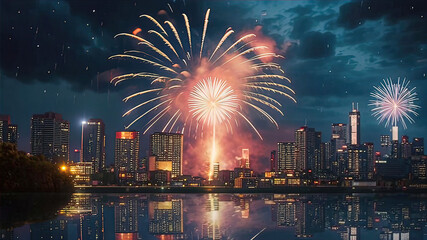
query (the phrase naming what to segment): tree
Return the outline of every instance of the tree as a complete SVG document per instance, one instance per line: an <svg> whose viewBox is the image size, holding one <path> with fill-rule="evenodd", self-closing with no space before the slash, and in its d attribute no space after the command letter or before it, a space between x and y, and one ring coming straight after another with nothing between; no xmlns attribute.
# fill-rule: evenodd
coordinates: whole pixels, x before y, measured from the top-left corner
<svg viewBox="0 0 427 240"><path fill-rule="evenodd" d="M9 143L0 143L0 192L69 192L73 190L73 185L71 177L66 173L60 171L59 166L48 161L42 156L29 156L27 153L17 150L16 145Z"/></svg>

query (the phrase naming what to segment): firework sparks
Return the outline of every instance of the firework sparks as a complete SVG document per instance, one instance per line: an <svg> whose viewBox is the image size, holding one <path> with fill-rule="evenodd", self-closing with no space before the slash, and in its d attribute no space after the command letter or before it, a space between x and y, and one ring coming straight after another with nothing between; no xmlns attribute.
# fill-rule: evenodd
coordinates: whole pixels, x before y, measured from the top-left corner
<svg viewBox="0 0 427 240"><path fill-rule="evenodd" d="M226 82L222 80L208 78L208 79L200 81L193 89L194 90L190 93L189 104L190 112L197 121L203 120L203 124L213 125L219 124L226 120L233 118L237 109L237 96L231 87L226 85Z"/></svg>
<svg viewBox="0 0 427 240"><path fill-rule="evenodd" d="M380 123L385 122L385 127L392 126L397 126L400 121L406 130L407 126L405 120L407 120L411 123L415 122L411 115L416 116L419 114L415 111L421 107L415 104L418 99L415 91L415 87L410 90L409 85L410 81L405 80L404 78L402 82L399 77L397 83L393 83L391 78L383 81L380 86L374 86L375 91L370 94L373 99L369 105L373 107L372 114Z"/></svg>
<svg viewBox="0 0 427 240"><path fill-rule="evenodd" d="M182 14L185 23L182 29L174 25L173 21L165 21L163 25L154 18L148 15L139 16L149 22L154 28L138 32L138 34L120 33L114 37L125 37L137 42L138 49L130 50L111 56L110 59L123 60L129 60L141 63L151 71L131 72L114 77L111 81L115 85L125 83L133 79L150 80L151 87L133 93L123 99L124 102L133 102L137 99L143 100L131 107L123 116L133 116L133 112L138 114L126 128L130 127L142 119L146 119L146 123L144 133L157 124L167 122L163 126L163 131L201 134L205 131L213 132L211 162L216 157L215 134L221 124L229 132L242 121L247 124L263 139L248 115L249 111L254 111L277 127L277 123L267 110L272 110L283 116L282 105L274 96L283 96L295 102L295 93L288 85L291 81L283 75L284 71L278 63L272 61L277 58L284 58L263 45L255 45L256 35L251 33L242 36L236 41L231 40L235 31L228 28L215 46L211 49L208 31L210 8L205 15L201 38L199 44L195 43L187 15Z"/></svg>
<svg viewBox="0 0 427 240"><path fill-rule="evenodd" d="M217 148L216 143L216 125L229 120L233 118L238 109L237 96L232 88L226 84L226 81L217 79L208 78L201 81L195 86L190 94L189 103L188 105L191 113L196 121L202 121L204 126L206 124L212 126L212 146L210 162L209 180L212 180L213 167L216 157Z"/></svg>

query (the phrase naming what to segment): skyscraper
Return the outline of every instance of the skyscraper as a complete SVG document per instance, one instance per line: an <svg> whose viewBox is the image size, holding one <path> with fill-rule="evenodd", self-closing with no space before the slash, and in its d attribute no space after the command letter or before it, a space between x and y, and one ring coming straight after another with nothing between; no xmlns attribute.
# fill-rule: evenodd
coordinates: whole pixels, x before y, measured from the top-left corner
<svg viewBox="0 0 427 240"><path fill-rule="evenodd" d="M7 142L15 144L17 144L18 136L18 129L17 125L13 124L11 124L10 117L9 115L0 115L0 143L3 142Z"/></svg>
<svg viewBox="0 0 427 240"><path fill-rule="evenodd" d="M412 151L412 147L410 142L409 141L409 137L405 135L403 137L402 135L401 147L400 145L401 151L401 155L400 157L404 159L409 159L411 157Z"/></svg>
<svg viewBox="0 0 427 240"><path fill-rule="evenodd" d="M385 156L386 157L390 156L391 152L391 144L390 135L381 135L380 138L381 152L381 156Z"/></svg>
<svg viewBox="0 0 427 240"><path fill-rule="evenodd" d="M295 142L280 142L278 143L277 160L277 171L293 170L297 170L296 151L296 147Z"/></svg>
<svg viewBox="0 0 427 240"><path fill-rule="evenodd" d="M349 145L347 149L348 153L348 166L349 174L355 178L356 179L367 179L368 175L368 163L367 146L363 145Z"/></svg>
<svg viewBox="0 0 427 240"><path fill-rule="evenodd" d="M340 139L345 141L343 145L346 143L347 139L347 124L341 123L333 123L331 126L331 139ZM341 148L340 146L339 148Z"/></svg>
<svg viewBox="0 0 427 240"><path fill-rule="evenodd" d="M62 115L57 113L49 112L43 114L33 114L31 121L31 154L36 155L44 155L48 160L56 162L69 160L69 143L70 125L68 121L62 119Z"/></svg>
<svg viewBox="0 0 427 240"><path fill-rule="evenodd" d="M300 128L295 131L295 144L297 153L296 157L297 167L298 170L305 170L310 169L316 171L320 169L318 169L320 157L320 146L321 140L319 139L321 136L320 132L316 132L314 128L309 128L306 126Z"/></svg>
<svg viewBox="0 0 427 240"><path fill-rule="evenodd" d="M412 147L412 154L413 156L417 156L424 155L424 138L415 137L417 138L413 138Z"/></svg>
<svg viewBox="0 0 427 240"><path fill-rule="evenodd" d="M360 113L358 109L358 104L356 104L356 108L353 102L352 106L352 110L353 111L349 112L349 131L350 137L348 140L349 144L356 145L360 145Z"/></svg>
<svg viewBox="0 0 427 240"><path fill-rule="evenodd" d="M116 173L118 173L120 179L131 179L135 177L135 173L138 169L139 153L139 132L135 131L124 131L120 132L116 132L115 147L115 163Z"/></svg>
<svg viewBox="0 0 427 240"><path fill-rule="evenodd" d="M101 119L91 119L86 122L82 122L82 140L81 145L82 147L81 152L82 162L93 162L93 172L96 173L102 172L105 167L105 125Z"/></svg>
<svg viewBox="0 0 427 240"><path fill-rule="evenodd" d="M156 156L156 161L172 161L172 170L171 177L177 177L182 175L183 150L183 135L175 133L168 133L156 132L150 136L150 156Z"/></svg>
<svg viewBox="0 0 427 240"><path fill-rule="evenodd" d="M277 160L277 152L278 151L275 150L271 151L270 156L270 167L271 165L270 169L273 173L274 172L278 171Z"/></svg>
<svg viewBox="0 0 427 240"><path fill-rule="evenodd" d="M341 123L333 123L331 127L331 147L333 152L332 153L334 157L338 149L340 149L345 145L347 144L347 124Z"/></svg>
<svg viewBox="0 0 427 240"><path fill-rule="evenodd" d="M218 180L219 174L219 169L220 167L219 162L215 162L213 166L213 178L214 180Z"/></svg>
<svg viewBox="0 0 427 240"><path fill-rule="evenodd" d="M7 142L7 139L8 127L10 123L10 116L8 115L0 115L0 142Z"/></svg>
<svg viewBox="0 0 427 240"><path fill-rule="evenodd" d="M322 148L322 144L321 139L322 141L322 135L320 131L318 133L316 130L315 134L314 149L314 158L313 167L310 168L314 170L315 174L316 173L323 169L324 169L324 148Z"/></svg>
<svg viewBox="0 0 427 240"><path fill-rule="evenodd" d="M367 178L369 179L373 179L374 171L375 154L374 145L373 143L367 142L368 143L364 143L365 149L366 147L367 155Z"/></svg>
<svg viewBox="0 0 427 240"><path fill-rule="evenodd" d="M399 141L397 140L392 140L391 145L391 158L394 159L398 159L401 155L401 149L399 145Z"/></svg>
<svg viewBox="0 0 427 240"><path fill-rule="evenodd" d="M240 168L248 168L248 169L250 168L249 149L242 149L242 153L241 160Z"/></svg>

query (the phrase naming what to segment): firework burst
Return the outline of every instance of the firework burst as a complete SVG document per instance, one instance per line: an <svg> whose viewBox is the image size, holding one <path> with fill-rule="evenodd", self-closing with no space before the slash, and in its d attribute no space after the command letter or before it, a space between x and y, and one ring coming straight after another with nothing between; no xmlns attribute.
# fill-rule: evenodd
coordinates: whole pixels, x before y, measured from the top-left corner
<svg viewBox="0 0 427 240"><path fill-rule="evenodd" d="M187 127L187 132L203 129L203 125L210 122L209 118L205 118L208 113L203 111L203 99L194 97L206 90L212 95L215 89L205 89L211 87L220 87L216 90L227 90L222 94L233 93L226 100L234 100L227 107L233 109L232 113L226 110L226 116L219 112L213 111L218 118L227 120L216 122L226 124L228 131L241 120L246 123L262 138L247 114L250 109L256 111L277 127L277 122L264 108L270 109L283 115L281 103L270 95L283 96L295 102L294 92L287 84L291 83L290 79L284 76L280 65L270 60L283 57L262 45L256 45L256 34L246 34L228 44L235 30L228 28L213 50L207 51L206 37L209 20L210 10L206 11L200 45L199 49L193 54L197 45L193 43L193 38L188 17L182 13L186 34L181 35L173 23L169 21L165 21L163 26L154 18L148 15L139 16L152 24L153 28L147 31L143 37L142 31L137 34L121 33L114 36L132 38L140 48L111 56L110 59L131 60L150 66L153 70L145 72L135 72L124 74L115 77L110 81L116 85L131 79L144 79L150 81L152 87L132 94L123 99L124 102L151 94L149 99L141 102L125 112L122 116L127 116L136 111L140 113L125 127L128 128L145 117L146 122L144 134L162 119L171 116L163 127L162 131L174 131L184 133ZM217 79L209 83L205 79ZM224 89L219 86L228 86Z"/></svg>
<svg viewBox="0 0 427 240"><path fill-rule="evenodd" d="M372 114L380 123L385 122L385 127L390 126L388 125L397 126L400 121L406 130L407 126L405 120L407 120L411 123L415 122L411 115L416 116L419 114L415 111L421 107L415 104L418 99L414 88L410 89L409 86L410 81L404 79L401 81L399 77L397 83L393 83L392 79L390 78L383 81L380 86L374 86L375 91L371 93L372 100L369 105L373 107Z"/></svg>
<svg viewBox="0 0 427 240"><path fill-rule="evenodd" d="M241 122L247 123L262 140L261 135L252 122L248 113L252 110L279 128L276 121L266 109L284 115L280 109L282 105L274 96L283 96L295 102L295 93L288 85L292 82L284 74L280 65L272 60L282 57L266 46L257 42L255 34L247 34L240 37L235 41L231 40L234 30L228 28L213 49L207 37L210 10L208 9L205 16L200 43L194 42L189 20L186 14L182 14L185 28L178 30L171 21L164 21L164 25L160 24L156 19L148 15L140 16L154 27L146 32L139 31L135 34L121 33L115 36L129 38L137 43L138 49L111 56L110 59L129 60L139 62L146 66L150 71L135 72L123 74L115 77L110 81L116 85L131 79L140 79L150 81L151 87L134 93L124 98L124 102L137 98L150 97L143 100L126 112L123 116L127 116L134 112L139 113L126 128L128 128L141 119L146 118L143 134L160 122L164 123L162 131L167 132L191 133L195 137L205 131L212 132L212 145L210 161L209 180L212 180L213 167L218 149L216 145L216 131L224 129L228 132L233 133L233 126L237 126ZM224 126L219 129L219 125Z"/></svg>

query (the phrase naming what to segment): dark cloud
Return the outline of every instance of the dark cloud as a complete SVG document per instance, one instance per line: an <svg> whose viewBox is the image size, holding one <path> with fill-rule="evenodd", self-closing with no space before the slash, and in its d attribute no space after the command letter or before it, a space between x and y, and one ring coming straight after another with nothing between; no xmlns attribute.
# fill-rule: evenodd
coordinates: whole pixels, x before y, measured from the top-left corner
<svg viewBox="0 0 427 240"><path fill-rule="evenodd" d="M279 100L283 102L285 117L278 120L280 125L288 128L284 134L272 131L266 135L266 139L272 136L272 142L285 139L292 140L293 128L303 124L305 119L312 126L323 131L326 137L330 131L330 122L347 121L347 113L352 101L359 101L366 121L371 121L365 127L366 140L374 141L381 130L370 115L367 104L372 86L379 84L382 78L404 76L409 78L420 94L420 105L425 106L426 100L421 93L426 91L427 40L426 1L418 0L308 1L213 1L190 0L182 1L162 0L156 1L114 0L68 1L61 0L51 1L32 0L10 1L0 1L0 60L1 80L8 79L7 88L15 88L18 93L3 95L0 105L7 105L4 100L20 103L19 109L26 108L22 99L35 99L44 97L44 103L34 102L35 110L41 112L50 110L59 111L70 108L68 119L85 111L88 116L98 115L107 119L119 118L128 106L121 103L120 98L147 87L148 82L133 78L129 84L120 84L119 88L113 88L108 82L114 76L136 70L150 70L147 66L130 61L107 61L109 56L134 47L135 43L124 38L112 38L116 33L131 32L138 27L145 29L152 27L149 22L138 17L142 14L149 14L162 21L170 20L179 26L184 26L181 13L186 12L190 18L195 47L199 47L204 16L207 9L211 8L206 49L216 44L229 26L237 32L229 39L234 39L244 32L250 32L258 25L262 26L262 34L275 40L278 52L286 57L278 62L282 65L286 75L292 79L292 87L296 92L298 103L294 105L284 98ZM121 90L110 94L115 97L110 106L95 102L98 97L110 98L109 88ZM423 110L412 129L423 129L426 116ZM123 129L121 121L115 119L108 127L111 131ZM255 124L264 131L272 130L258 117ZM5 110L16 116L18 108L9 107ZM29 124L28 116L24 116L20 125ZM29 98L26 92L33 86L35 90ZM52 96L63 101L55 105ZM72 141L78 146L78 133ZM29 139L28 133L23 132L23 139ZM64 92L57 89L72 86ZM87 92L88 89L106 93ZM167 2L172 6L173 14L169 8ZM86 101L94 103L88 107ZM69 98L76 104L70 105ZM83 98L86 93L91 98ZM92 108L96 108L96 113L92 113Z"/></svg>
<svg viewBox="0 0 427 240"><path fill-rule="evenodd" d="M291 33L291 37L295 38L299 38L306 32L310 30L313 25L313 21L312 17L308 16L302 16L304 17L299 17L293 20L293 29Z"/></svg>
<svg viewBox="0 0 427 240"><path fill-rule="evenodd" d="M427 2L422 0L362 0L360 1L355 1L344 4L340 7L339 15L337 21L338 25L348 29L352 29L364 24L365 21L370 20L376 20L383 18L391 24L395 24L400 20L410 18L418 18L422 15L427 13Z"/></svg>
<svg viewBox="0 0 427 240"><path fill-rule="evenodd" d="M72 83L74 88L79 89L90 87L96 79L97 73L102 72L110 68L105 62L111 52L99 45L106 40L92 30L96 27L88 24L81 19L72 17L69 6L61 1L59 5L55 2L23 1L27 4L18 4L7 1L2 1L1 28L0 39L1 43L0 50L1 68L6 76L13 77L24 82L31 82L35 80L49 82L63 79ZM106 86L102 84L101 88Z"/></svg>
<svg viewBox="0 0 427 240"><path fill-rule="evenodd" d="M336 36L329 32L324 33L312 31L310 32L304 33L300 40L299 50L299 56L302 58L322 58L332 56L335 54L335 50Z"/></svg>

